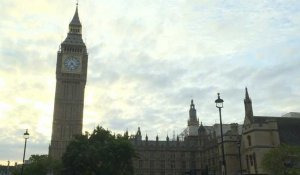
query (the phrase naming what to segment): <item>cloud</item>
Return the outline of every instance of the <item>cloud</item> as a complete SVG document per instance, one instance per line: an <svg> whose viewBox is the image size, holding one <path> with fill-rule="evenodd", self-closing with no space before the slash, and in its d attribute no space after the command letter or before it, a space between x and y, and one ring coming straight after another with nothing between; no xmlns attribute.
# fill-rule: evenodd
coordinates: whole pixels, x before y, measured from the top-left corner
<svg viewBox="0 0 300 175"><path fill-rule="evenodd" d="M270 2L266 1L197 1L166 1L154 0L150 2L133 0L125 1L88 1L80 3L79 10L80 19L83 25L83 36L89 52L89 64L88 77L85 95L84 122L84 130L91 131L97 124L122 134L127 128L132 135L140 125L144 137L146 133L153 140L157 134L163 139L168 135L172 136L174 130L178 135L186 125L190 101L194 99L200 121L208 125L218 123L218 114L214 102L218 91L224 100L223 118L225 123L236 122L242 123L244 114L243 108L244 88L248 87L253 103L255 115L266 115L279 116L283 113L300 110L295 102L299 99L300 94L297 88L300 84L299 73L299 38L300 4L297 0L286 1L278 0ZM12 160L21 160L20 154L23 146L22 134L27 127L30 131L31 135L28 154L47 153L51 132L55 86L55 76L56 54L60 43L66 36L69 23L74 13L75 4L55 0L53 1L42 0L25 3L11 0L1 1L0 10L1 19L0 24L1 41L0 46L0 109L1 129L0 144L1 161ZM10 151L4 150L9 147Z"/></svg>

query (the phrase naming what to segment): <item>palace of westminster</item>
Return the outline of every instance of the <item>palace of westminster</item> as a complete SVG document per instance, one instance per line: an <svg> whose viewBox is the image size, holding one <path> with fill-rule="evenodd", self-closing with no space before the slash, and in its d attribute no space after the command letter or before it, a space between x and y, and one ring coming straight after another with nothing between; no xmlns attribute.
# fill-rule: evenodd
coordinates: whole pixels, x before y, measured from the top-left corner
<svg viewBox="0 0 300 175"><path fill-rule="evenodd" d="M196 108L192 99L190 106L187 127L183 132L180 137L170 139L168 136L161 141L157 135L156 140L148 140L147 134L143 139L140 127L134 136L131 137L131 141L139 157L134 160L135 175L167 175L202 174L204 171L207 174L222 175L226 171L228 175L240 174L241 170L245 174L268 174L261 168L261 162L264 154L273 148L281 144L296 145L300 145L300 113L292 112L280 117L254 116L251 99L246 88L244 101L245 111L244 122L242 126L236 123L228 124L223 124L223 137L221 137L221 132L220 125L207 126L199 122L197 115ZM84 94L87 76L88 62L88 55L86 46L82 39L82 26L79 18L77 5L75 13L69 25L69 31L65 40L61 43L61 47L57 53L56 76L56 84L54 108L52 132L51 142L49 148L49 155L56 159L60 159L65 150L67 145L74 135L78 134L82 134L82 128L84 101ZM222 142L224 147L224 154L222 154Z"/></svg>

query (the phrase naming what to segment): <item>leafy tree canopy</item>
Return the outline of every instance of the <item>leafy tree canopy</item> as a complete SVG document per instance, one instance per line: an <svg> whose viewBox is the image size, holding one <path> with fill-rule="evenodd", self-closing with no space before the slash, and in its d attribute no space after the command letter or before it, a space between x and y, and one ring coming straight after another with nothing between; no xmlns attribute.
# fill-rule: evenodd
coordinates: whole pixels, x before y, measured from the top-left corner
<svg viewBox="0 0 300 175"><path fill-rule="evenodd" d="M52 172L58 175L61 169L61 164L59 161L51 159L48 155L31 155L29 159L29 163L24 165L23 175L47 175L47 173ZM13 170L13 174L15 175L19 175L21 171L20 167L18 168Z"/></svg>
<svg viewBox="0 0 300 175"><path fill-rule="evenodd" d="M262 163L263 168L267 171L274 175L299 175L300 173L299 165L300 161L300 147L298 146L280 145L280 146L271 150L266 154L264 155Z"/></svg>
<svg viewBox="0 0 300 175"><path fill-rule="evenodd" d="M89 134L76 136L74 140L70 142L64 155L62 159L64 168L64 175L107 175L111 174L126 175L130 175L134 174L133 169L132 159L135 155L133 147L129 140L127 135L123 136L119 135L115 136L111 134L111 132L102 128L98 126L90 136Z"/></svg>

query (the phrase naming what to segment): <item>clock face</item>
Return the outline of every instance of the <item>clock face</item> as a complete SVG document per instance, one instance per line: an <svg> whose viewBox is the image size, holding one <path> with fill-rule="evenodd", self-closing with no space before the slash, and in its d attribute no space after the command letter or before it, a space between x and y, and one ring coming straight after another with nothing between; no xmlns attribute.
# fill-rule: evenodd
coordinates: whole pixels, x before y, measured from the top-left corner
<svg viewBox="0 0 300 175"><path fill-rule="evenodd" d="M68 56L70 57L65 58L63 62L65 68L69 71L76 71L80 66L80 59L78 57L72 56Z"/></svg>

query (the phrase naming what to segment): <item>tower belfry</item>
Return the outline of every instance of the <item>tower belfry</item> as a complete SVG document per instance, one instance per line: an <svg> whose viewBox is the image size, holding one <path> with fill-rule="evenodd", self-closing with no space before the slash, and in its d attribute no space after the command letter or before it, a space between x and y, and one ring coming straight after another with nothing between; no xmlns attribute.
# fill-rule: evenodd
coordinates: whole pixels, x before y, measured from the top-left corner
<svg viewBox="0 0 300 175"><path fill-rule="evenodd" d="M82 134L83 109L84 107L84 94L87 75L88 55L86 46L82 39L82 26L79 18L78 9L78 5L77 3L75 13L69 25L69 31L66 38L61 44L60 50L57 53L56 76L56 83L53 118L52 132L51 143L49 147L49 155L53 158L60 159L71 139L78 134Z"/></svg>

